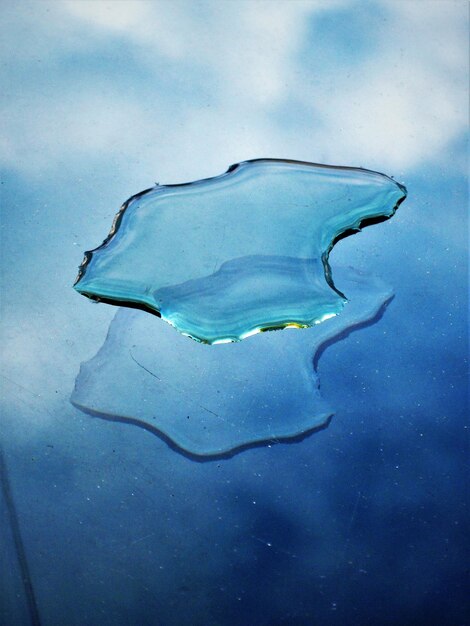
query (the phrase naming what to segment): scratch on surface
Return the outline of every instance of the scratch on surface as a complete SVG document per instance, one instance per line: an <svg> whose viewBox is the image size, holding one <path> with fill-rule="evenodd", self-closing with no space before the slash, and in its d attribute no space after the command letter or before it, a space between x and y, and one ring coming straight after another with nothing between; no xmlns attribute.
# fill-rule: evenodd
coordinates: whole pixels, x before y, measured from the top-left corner
<svg viewBox="0 0 470 626"><path fill-rule="evenodd" d="M231 422L229 422L218 414L204 406L196 402L186 393L180 389L164 381L153 372L147 368L136 359L133 355L131 350L128 351L133 361L141 368L153 377L157 379L160 383L167 384L171 388L177 392L182 394L194 404L195 404L200 408L216 417L222 421L229 423L233 426L236 426Z"/></svg>
<svg viewBox="0 0 470 626"><path fill-rule="evenodd" d="M142 541L154 535L155 533L152 532L144 536L139 538L132 541L130 545L133 545Z"/></svg>
<svg viewBox="0 0 470 626"><path fill-rule="evenodd" d="M161 378L160 378L154 373L148 369L142 364L138 361L137 361L133 355L131 350L129 350L129 353L133 361L140 367L145 371L155 378L161 382L162 382Z"/></svg>
<svg viewBox="0 0 470 626"><path fill-rule="evenodd" d="M353 526L356 515L358 509L359 503L361 497L361 493L359 490L357 496L355 503L350 520L347 531L347 541L349 541L349 538L352 527Z"/></svg>
<svg viewBox="0 0 470 626"><path fill-rule="evenodd" d="M13 380L2 374L1 377L5 380L16 386L22 390L34 396L34 397L41 398L40 394L37 393L20 384Z"/></svg>
<svg viewBox="0 0 470 626"><path fill-rule="evenodd" d="M38 399L43 406L41 409L43 411L53 419L56 418L48 408L44 407L45 399L39 394L33 391L2 374L0 374L0 377L7 381L22 391ZM15 395L21 403L29 407L37 408L35 403L30 400L23 398L20 393L15 393Z"/></svg>

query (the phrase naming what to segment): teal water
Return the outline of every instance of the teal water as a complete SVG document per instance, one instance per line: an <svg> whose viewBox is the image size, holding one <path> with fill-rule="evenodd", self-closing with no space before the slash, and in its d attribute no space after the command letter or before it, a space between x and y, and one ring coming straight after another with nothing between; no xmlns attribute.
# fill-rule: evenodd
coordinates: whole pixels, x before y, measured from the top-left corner
<svg viewBox="0 0 470 626"><path fill-rule="evenodd" d="M137 305L159 315L182 333L204 343L222 343L241 340L259 331L290 326L309 327L340 313L348 297L335 287L328 263L329 253L336 240L369 221L390 218L406 196L405 188L383 174L357 168L336 167L272 159L261 159L235 164L223 175L186 184L155 187L130 198L117 214L110 233L101 246L85 255L75 287L84 296L116 304Z"/></svg>

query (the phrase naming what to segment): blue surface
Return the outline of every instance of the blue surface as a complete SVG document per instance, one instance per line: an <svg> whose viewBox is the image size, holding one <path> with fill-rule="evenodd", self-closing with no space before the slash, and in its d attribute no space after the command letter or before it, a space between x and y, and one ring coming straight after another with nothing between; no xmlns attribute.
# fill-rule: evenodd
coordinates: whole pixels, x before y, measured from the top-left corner
<svg viewBox="0 0 470 626"><path fill-rule="evenodd" d="M2 447L14 509L2 510L2 520L11 523L0 544L12 578L1 582L1 621L9 625L34 622L34 602L41 624L268 626L326 624L468 624L468 323L467 58L468 5L460 2L367 3L375 33L369 38L366 18L352 21L349 42L363 41L354 60L355 45L340 43L344 22L329 3L254 3L149 3L9 3L3 3L5 89L2 95L5 148L2 152ZM115 308L92 304L69 287L83 253L103 237L120 202L139 189L217 175L230 163L267 156L358 166L386 172L408 187L409 197L393 219L339 242L330 256L331 268L347 265L374 272L394 288L395 297L380 320L327 347L318 359L322 395L337 413L327 428L299 442L253 448L226 459L198 463L181 455L156 436L138 427L86 416L69 402L80 363L89 360L104 342ZM19 530L34 598L28 591L14 537ZM343 8L353 11L360 3L344 2ZM315 27L329 30L317 41Z"/></svg>

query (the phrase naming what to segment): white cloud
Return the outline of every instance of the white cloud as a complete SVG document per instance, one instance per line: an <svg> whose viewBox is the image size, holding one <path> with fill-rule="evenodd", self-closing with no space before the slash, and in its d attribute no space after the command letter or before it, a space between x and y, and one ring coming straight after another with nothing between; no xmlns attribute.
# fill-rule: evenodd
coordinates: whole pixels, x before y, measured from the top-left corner
<svg viewBox="0 0 470 626"><path fill-rule="evenodd" d="M142 47L144 51L149 49L157 51L168 57L181 57L184 53L186 46L178 26L180 20L185 21L184 12L184 5L177 2L171 3L160 3L138 0L117 2L108 0L68 0L61 3L59 8L72 17L82 21L84 25L103 31L108 34L119 36Z"/></svg>
<svg viewBox="0 0 470 626"><path fill-rule="evenodd" d="M325 8L322 3L300 1L296 2L273 1L267 2L248 1L219 3L205 2L194 4L186 2L150 2L146 1L120 2L81 0L70 0L61 4L62 9L88 26L110 35L122 37L127 43L135 47L142 60L150 65L154 56L160 54L169 59L185 60L216 75L220 86L227 91L226 96L247 98L263 103L270 102L281 94L283 86L288 77L292 55L301 41L308 14Z"/></svg>
<svg viewBox="0 0 470 626"><path fill-rule="evenodd" d="M365 165L371 162L402 170L431 161L439 161L449 144L466 130L468 117L468 77L466 27L466 13L458 3L438 2L421 3L398 2L384 5L390 9L387 32L374 56L353 67L349 80L342 80L336 86L336 97L325 98L313 88L312 98L319 108L326 124L325 133L335 138L335 150L347 160Z"/></svg>
<svg viewBox="0 0 470 626"><path fill-rule="evenodd" d="M234 161L257 156L273 156L358 165L385 170L399 175L406 169L445 159L447 147L467 129L465 3L433 2L383 2L388 19L381 28L379 44L370 57L360 57L345 70L326 50L317 55L308 25L319 14L342 6L355 8L355 2L232 2L216 3L74 0L65 2L29 4L25 10L16 9L9 28L22 37L20 60L24 69L38 57L51 71L57 84L22 86L22 92L3 105L2 116L6 123L4 163L30 175L56 170L62 161L87 158L121 161L131 171L134 167L166 182L216 174ZM93 73L88 84L73 85L65 68L62 79L58 70L63 59L77 58L77 69L82 55L94 56L98 70L105 50L124 50L147 78L146 83ZM303 111L296 124L297 109ZM160 86L165 71L165 88Z"/></svg>

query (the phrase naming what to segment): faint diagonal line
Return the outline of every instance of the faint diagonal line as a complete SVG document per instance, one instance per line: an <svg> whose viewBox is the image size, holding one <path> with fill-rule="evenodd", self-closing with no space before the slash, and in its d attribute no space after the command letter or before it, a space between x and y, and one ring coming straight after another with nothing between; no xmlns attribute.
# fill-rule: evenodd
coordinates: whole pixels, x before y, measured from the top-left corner
<svg viewBox="0 0 470 626"><path fill-rule="evenodd" d="M5 500L14 542L20 568L21 576L27 601L30 618L32 626L40 626L40 619L27 559L22 539L15 505L11 489L2 447L0 446L0 479L1 487Z"/></svg>

